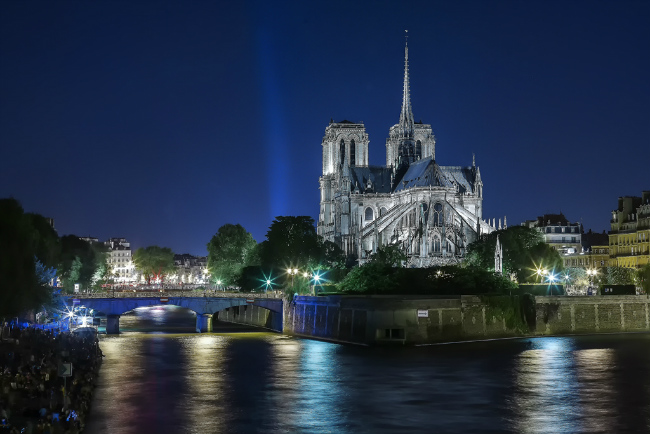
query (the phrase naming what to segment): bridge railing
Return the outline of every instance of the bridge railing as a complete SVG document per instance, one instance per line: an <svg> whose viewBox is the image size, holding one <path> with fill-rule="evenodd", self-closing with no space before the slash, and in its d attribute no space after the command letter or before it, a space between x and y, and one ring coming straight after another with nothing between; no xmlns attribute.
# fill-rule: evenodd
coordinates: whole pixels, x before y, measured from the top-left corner
<svg viewBox="0 0 650 434"><path fill-rule="evenodd" d="M75 294L68 296L71 298L136 298L147 298L192 297L207 297L230 298L277 298L279 299L283 297L283 293L279 291L271 291L264 293L248 293L201 290L193 291L174 291L166 290L146 291L139 290L135 291L111 291L80 294Z"/></svg>

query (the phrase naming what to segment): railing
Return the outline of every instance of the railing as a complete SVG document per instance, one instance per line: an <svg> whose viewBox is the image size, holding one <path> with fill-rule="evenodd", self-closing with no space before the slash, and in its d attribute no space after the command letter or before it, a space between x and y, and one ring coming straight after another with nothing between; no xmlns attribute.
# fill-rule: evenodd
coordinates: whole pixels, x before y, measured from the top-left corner
<svg viewBox="0 0 650 434"><path fill-rule="evenodd" d="M120 292L116 291L99 292L84 294L75 294L65 295L69 298L99 299L100 298L156 298L179 297L189 298L190 297L207 297L230 298L283 298L283 293L279 291L271 291L264 293L247 293L235 292L213 291L124 291Z"/></svg>

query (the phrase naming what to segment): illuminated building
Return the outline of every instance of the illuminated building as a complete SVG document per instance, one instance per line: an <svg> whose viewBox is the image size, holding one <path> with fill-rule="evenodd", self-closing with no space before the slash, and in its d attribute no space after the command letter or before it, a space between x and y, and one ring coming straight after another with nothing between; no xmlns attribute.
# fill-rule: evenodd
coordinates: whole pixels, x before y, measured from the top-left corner
<svg viewBox="0 0 650 434"><path fill-rule="evenodd" d="M638 268L650 263L650 191L643 191L641 197L618 197L618 208L612 211L611 230L609 234L609 243L610 265L628 268Z"/></svg>
<svg viewBox="0 0 650 434"><path fill-rule="evenodd" d="M112 275L114 283L132 283L137 280L132 259L132 253L129 242L124 238L112 238L104 242L104 243L109 249L107 256L107 263Z"/></svg>
<svg viewBox="0 0 650 434"><path fill-rule="evenodd" d="M546 214L534 220L528 220L521 225L537 229L543 236L545 242L560 253L560 255L578 254L582 252L582 244L581 240L582 230L582 225L579 223L572 223L561 213L559 214Z"/></svg>
<svg viewBox="0 0 650 434"><path fill-rule="evenodd" d="M435 159L435 138L430 125L414 121L411 104L408 62L408 46L406 46L402 104L399 123L390 128L386 146L386 166L372 166L368 164L369 139L363 123L346 121L336 122L330 121L322 141L323 157L322 163L323 171L320 180L320 208L317 231L322 237L339 245L346 254L356 256L362 264L380 245L398 244L408 256L408 266L424 266L456 262L465 255L466 247L480 235L496 230L496 222L490 224L482 220L483 185L479 169L472 160L472 166L440 166Z"/></svg>
<svg viewBox="0 0 650 434"><path fill-rule="evenodd" d="M207 277L207 257L199 257L188 254L174 254L174 263L177 271L175 276L174 283L193 284L206 283Z"/></svg>
<svg viewBox="0 0 650 434"><path fill-rule="evenodd" d="M562 258L563 262L565 268L576 268L601 269L609 266L609 238L607 233L595 233L590 230L581 235L582 245L582 251L574 253L565 254Z"/></svg>

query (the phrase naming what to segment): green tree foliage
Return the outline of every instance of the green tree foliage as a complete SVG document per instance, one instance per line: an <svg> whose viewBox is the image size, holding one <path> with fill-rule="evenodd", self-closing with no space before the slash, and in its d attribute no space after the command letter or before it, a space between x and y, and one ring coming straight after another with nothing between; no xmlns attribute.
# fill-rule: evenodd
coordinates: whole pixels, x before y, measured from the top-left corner
<svg viewBox="0 0 650 434"><path fill-rule="evenodd" d="M539 267L558 272L562 270L563 266L561 258L555 250L543 242L542 234L535 229L522 226L513 226L506 229L493 232L485 236L468 246L467 262L472 266L494 271L494 256L497 234L503 249L503 270L505 275L515 274L519 282L535 282L535 269Z"/></svg>
<svg viewBox="0 0 650 434"><path fill-rule="evenodd" d="M602 270L602 274L600 277L600 283L607 285L627 285L636 284L637 273L632 269L621 267L615 266L617 267L606 267Z"/></svg>
<svg viewBox="0 0 650 434"><path fill-rule="evenodd" d="M242 270L249 265L254 265L257 261L257 244L252 235L244 229L241 225L225 224L219 228L217 232L207 245L208 255L208 268L214 281L220 280L223 285L234 285L241 276Z"/></svg>
<svg viewBox="0 0 650 434"><path fill-rule="evenodd" d="M95 288L100 281L103 280L106 273L106 248L102 244L89 242L81 239L75 235L67 235L60 238L60 256L58 268L58 273L63 287L66 292L72 292L76 283L80 284L82 289L86 290Z"/></svg>
<svg viewBox="0 0 650 434"><path fill-rule="evenodd" d="M338 286L340 291L348 293L373 294L397 294L444 295L509 294L516 291L517 286L507 278L496 275L492 272L479 267L446 266L442 267L418 268L403 268L393 267L379 261L371 261L353 269L349 273Z"/></svg>
<svg viewBox="0 0 650 434"><path fill-rule="evenodd" d="M587 273L585 268L577 267L570 267L565 270L565 274L569 276L568 285L574 285L578 287L585 287L589 286L590 282L590 277Z"/></svg>
<svg viewBox="0 0 650 434"><path fill-rule="evenodd" d="M30 213L26 213L25 216L30 223L33 229L33 239L35 254L39 261L46 267L52 268L57 266L61 252L61 248L59 236L46 218L38 214Z"/></svg>
<svg viewBox="0 0 650 434"><path fill-rule="evenodd" d="M639 284L643 289L646 294L650 294L650 264L645 264L644 266L637 270L637 277Z"/></svg>
<svg viewBox="0 0 650 434"><path fill-rule="evenodd" d="M325 259L323 245L316 232L313 218L308 216L278 216L272 223L266 235L266 240L260 244L260 258L262 266L283 268L294 267L307 267L317 265Z"/></svg>
<svg viewBox="0 0 650 434"><path fill-rule="evenodd" d="M400 279L397 273L398 269L377 261L370 261L352 269L338 285L339 291L347 293L382 294L396 293L399 287Z"/></svg>
<svg viewBox="0 0 650 434"><path fill-rule="evenodd" d="M135 266L143 275L147 281L147 283L151 283L151 279L159 279L164 282L164 275L174 272L174 254L171 249L157 246L147 246L149 247L137 249L134 253L132 259Z"/></svg>
<svg viewBox="0 0 650 434"><path fill-rule="evenodd" d="M401 250L400 246L395 244L396 245L387 245L379 247L375 253L371 255L370 262L377 262L384 265L392 267L402 267L402 262L406 260L407 258L406 254Z"/></svg>
<svg viewBox="0 0 650 434"><path fill-rule="evenodd" d="M37 231L34 227L30 218L24 212L19 202L14 199L0 199L0 318L16 316L28 310L38 309L45 303L49 302L52 293L51 288L41 282L44 274L38 273L36 268L38 244L35 240Z"/></svg>

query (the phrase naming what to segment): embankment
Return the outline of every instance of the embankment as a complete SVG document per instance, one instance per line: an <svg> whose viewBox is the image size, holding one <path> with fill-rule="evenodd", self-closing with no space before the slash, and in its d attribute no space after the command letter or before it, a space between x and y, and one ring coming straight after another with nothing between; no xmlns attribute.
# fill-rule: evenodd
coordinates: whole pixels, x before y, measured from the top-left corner
<svg viewBox="0 0 650 434"><path fill-rule="evenodd" d="M525 300L506 297L499 302L474 296L440 297L436 298L417 296L335 296L317 297L299 296L290 302L284 301L283 315L255 306L235 307L219 313L219 320L265 327L292 335L367 345L384 344L414 345L511 337L644 331L650 331L649 296L537 297Z"/></svg>

